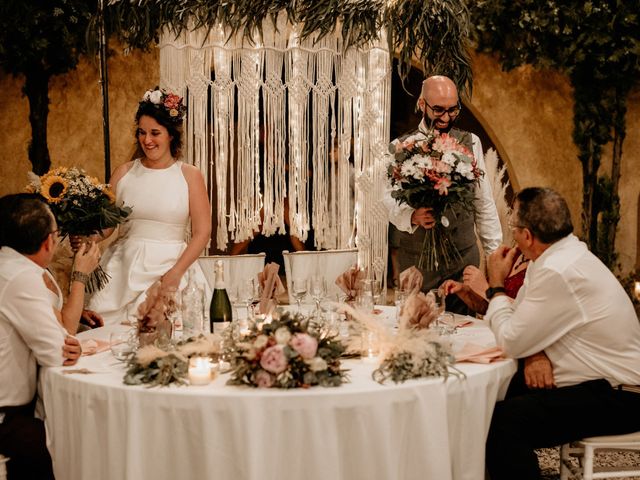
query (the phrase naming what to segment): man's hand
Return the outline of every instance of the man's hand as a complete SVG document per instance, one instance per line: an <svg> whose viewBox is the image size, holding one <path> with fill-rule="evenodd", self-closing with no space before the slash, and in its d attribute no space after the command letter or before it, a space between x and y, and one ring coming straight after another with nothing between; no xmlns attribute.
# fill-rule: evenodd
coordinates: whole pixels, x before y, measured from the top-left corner
<svg viewBox="0 0 640 480"><path fill-rule="evenodd" d="M524 359L524 376L526 385L531 389L550 389L556 387L553 372L552 364L546 354L543 351L528 357Z"/></svg>
<svg viewBox="0 0 640 480"><path fill-rule="evenodd" d="M502 286L504 285L504 280L509 274L513 265L517 250L515 248L511 248L501 245L498 249L489 256L487 261L489 285L493 287Z"/></svg>
<svg viewBox="0 0 640 480"><path fill-rule="evenodd" d="M104 238L99 234L93 234L88 236L78 235L74 235L70 234L69 237L69 242L71 247L74 252L78 251L82 245L86 244L88 245L92 243L98 243Z"/></svg>
<svg viewBox="0 0 640 480"><path fill-rule="evenodd" d="M65 359L62 366L67 366L76 364L77 360L81 356L82 352L81 346L79 341L77 338L68 335L65 339L65 343L63 346L63 356L66 360Z"/></svg>
<svg viewBox="0 0 640 480"><path fill-rule="evenodd" d="M92 328L96 328L104 326L104 321L102 317L97 312L90 310L86 309L82 311L80 322Z"/></svg>
<svg viewBox="0 0 640 480"><path fill-rule="evenodd" d="M413 211L411 218L411 223L422 227L426 229L430 229L434 227L436 223L435 217L433 215L433 208L421 207Z"/></svg>

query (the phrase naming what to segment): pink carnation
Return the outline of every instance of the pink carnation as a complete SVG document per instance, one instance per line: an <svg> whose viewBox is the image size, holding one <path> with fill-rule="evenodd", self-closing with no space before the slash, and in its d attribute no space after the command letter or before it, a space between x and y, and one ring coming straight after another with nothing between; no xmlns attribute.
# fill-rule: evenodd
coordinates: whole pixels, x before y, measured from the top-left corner
<svg viewBox="0 0 640 480"><path fill-rule="evenodd" d="M318 345L317 340L313 337L307 334L303 333L295 333L290 342L291 347L304 359L309 359L313 358L316 354Z"/></svg>
<svg viewBox="0 0 640 480"><path fill-rule="evenodd" d="M268 348L263 352L260 360L260 364L264 370L276 374L278 374L286 370L288 364L283 345L275 345Z"/></svg>
<svg viewBox="0 0 640 480"><path fill-rule="evenodd" d="M448 195L448 187L450 187L452 183L449 179L443 177L438 180L435 186L435 189L438 190L439 194L442 195Z"/></svg>
<svg viewBox="0 0 640 480"><path fill-rule="evenodd" d="M266 371L261 369L255 375L254 380L257 386L261 388L269 388L273 386L274 380L272 375Z"/></svg>

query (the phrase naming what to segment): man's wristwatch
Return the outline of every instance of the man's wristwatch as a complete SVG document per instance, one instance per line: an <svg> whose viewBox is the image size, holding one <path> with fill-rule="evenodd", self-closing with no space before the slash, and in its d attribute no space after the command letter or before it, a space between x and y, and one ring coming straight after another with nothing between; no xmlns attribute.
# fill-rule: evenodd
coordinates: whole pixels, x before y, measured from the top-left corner
<svg viewBox="0 0 640 480"><path fill-rule="evenodd" d="M496 287L490 287L486 290L485 295L488 300L490 300L498 293L504 293L506 292L504 287L500 286Z"/></svg>

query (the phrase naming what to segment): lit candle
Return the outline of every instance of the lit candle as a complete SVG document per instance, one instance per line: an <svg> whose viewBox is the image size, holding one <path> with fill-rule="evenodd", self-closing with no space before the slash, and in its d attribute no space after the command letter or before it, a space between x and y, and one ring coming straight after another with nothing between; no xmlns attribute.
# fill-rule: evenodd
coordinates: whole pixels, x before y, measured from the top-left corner
<svg viewBox="0 0 640 480"><path fill-rule="evenodd" d="M634 285L634 292L636 299L640 300L640 282L638 281L636 281Z"/></svg>
<svg viewBox="0 0 640 480"><path fill-rule="evenodd" d="M190 364L188 373L189 379L191 385L206 385L210 383L211 379L212 367L209 358L203 357L194 357L190 359Z"/></svg>
<svg viewBox="0 0 640 480"><path fill-rule="evenodd" d="M378 361L379 349L379 342L376 333L371 331L366 330L362 333L361 340L362 342L361 357L364 363L375 363Z"/></svg>

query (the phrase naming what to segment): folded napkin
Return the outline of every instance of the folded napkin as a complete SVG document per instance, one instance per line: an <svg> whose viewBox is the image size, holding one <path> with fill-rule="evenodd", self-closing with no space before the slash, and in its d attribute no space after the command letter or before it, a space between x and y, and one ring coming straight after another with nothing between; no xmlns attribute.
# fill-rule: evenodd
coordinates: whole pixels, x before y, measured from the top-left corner
<svg viewBox="0 0 640 480"><path fill-rule="evenodd" d="M437 318L438 314L433 296L428 296L421 292L413 293L408 296L400 313L400 324L406 327L427 328L431 322Z"/></svg>
<svg viewBox="0 0 640 480"><path fill-rule="evenodd" d="M487 348L483 346L471 343L466 343L460 351L456 355L456 362L468 362L486 364L506 358L502 349L497 346Z"/></svg>
<svg viewBox="0 0 640 480"><path fill-rule="evenodd" d="M110 350L110 345L108 341L101 340L97 339L85 339L80 342L83 356L91 355L102 352Z"/></svg>
<svg viewBox="0 0 640 480"><path fill-rule="evenodd" d="M408 293L415 293L419 292L422 288L423 284L423 274L414 266L412 266L407 269L401 272L399 276L399 287Z"/></svg>
<svg viewBox="0 0 640 480"><path fill-rule="evenodd" d="M265 266L263 271L258 274L258 280L261 287L261 293L259 307L259 314L270 314L277 304L276 297L286 292L278 274L279 270L279 264L272 262Z"/></svg>
<svg viewBox="0 0 640 480"><path fill-rule="evenodd" d="M335 284L345 293L347 297L344 301L354 301L362 289L363 280L366 278L366 272L355 265L337 277Z"/></svg>

